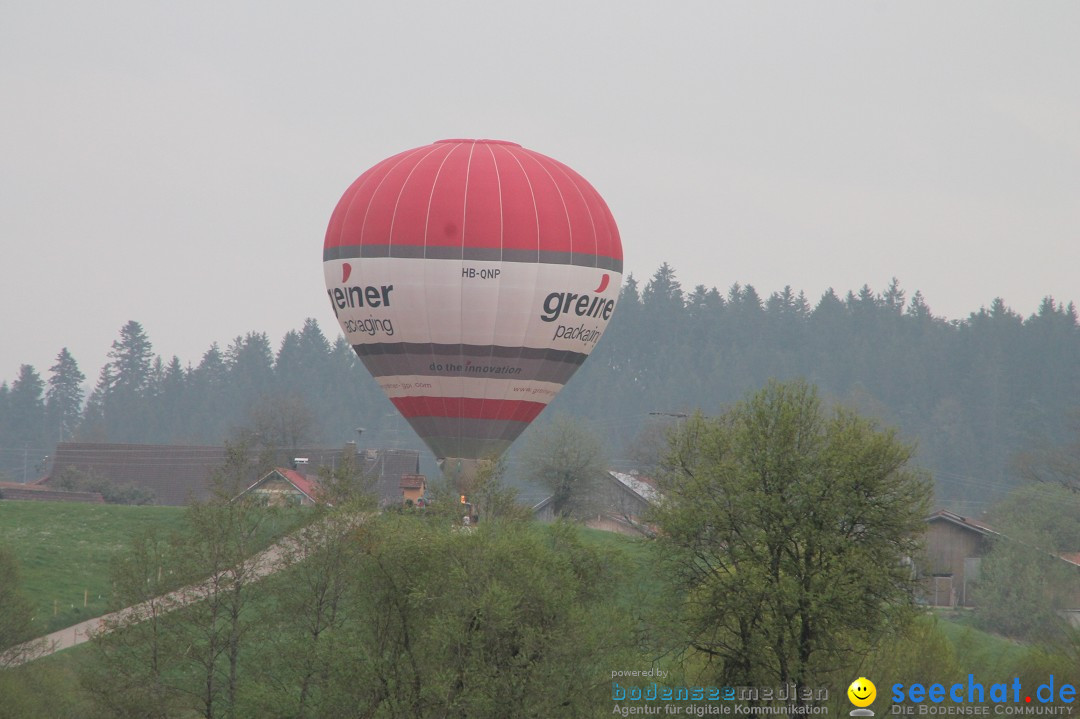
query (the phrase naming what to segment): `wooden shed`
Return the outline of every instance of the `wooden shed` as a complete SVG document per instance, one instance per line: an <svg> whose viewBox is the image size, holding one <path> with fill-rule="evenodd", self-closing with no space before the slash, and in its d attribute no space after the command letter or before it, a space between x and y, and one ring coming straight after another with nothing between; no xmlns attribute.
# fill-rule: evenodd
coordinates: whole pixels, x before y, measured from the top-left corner
<svg viewBox="0 0 1080 719"><path fill-rule="evenodd" d="M932 606L951 607L973 607L973 583L978 581L982 558L988 553L993 542L1000 534L984 523L943 509L927 517L926 548L926 564L920 568L927 600Z"/></svg>

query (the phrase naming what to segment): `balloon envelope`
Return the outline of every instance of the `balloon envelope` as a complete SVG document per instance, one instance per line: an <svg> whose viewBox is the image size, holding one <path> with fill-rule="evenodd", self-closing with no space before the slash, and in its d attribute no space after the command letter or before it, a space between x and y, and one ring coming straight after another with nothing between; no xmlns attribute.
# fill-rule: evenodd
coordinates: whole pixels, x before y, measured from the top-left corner
<svg viewBox="0 0 1080 719"><path fill-rule="evenodd" d="M513 143L484 140L446 140L395 155L369 169L347 189L332 214L324 245L324 269L329 299L347 340L404 417L438 458L496 458L549 403L601 339L613 312L621 284L622 252L617 226L605 202L590 184L566 165Z"/></svg>

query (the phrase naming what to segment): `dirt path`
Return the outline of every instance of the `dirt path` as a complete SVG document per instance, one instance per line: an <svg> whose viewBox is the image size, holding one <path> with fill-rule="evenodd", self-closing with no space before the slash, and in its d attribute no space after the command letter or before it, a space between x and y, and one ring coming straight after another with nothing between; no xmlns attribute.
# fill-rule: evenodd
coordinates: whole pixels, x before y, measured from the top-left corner
<svg viewBox="0 0 1080 719"><path fill-rule="evenodd" d="M158 614L170 612L205 598L222 575L217 575L199 584L187 586L151 600L82 622L14 647L0 655L0 667L18 666L86 642L111 626L141 621L155 610ZM265 577L288 565L287 558L299 556L300 545L296 537L289 537L249 559L249 582Z"/></svg>

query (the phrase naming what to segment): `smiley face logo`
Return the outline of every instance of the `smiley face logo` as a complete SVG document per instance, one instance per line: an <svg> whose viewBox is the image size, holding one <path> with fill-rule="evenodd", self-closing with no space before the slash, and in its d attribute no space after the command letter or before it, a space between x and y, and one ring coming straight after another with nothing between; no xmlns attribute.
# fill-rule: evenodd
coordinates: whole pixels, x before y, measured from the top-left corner
<svg viewBox="0 0 1080 719"><path fill-rule="evenodd" d="M848 697L853 705L861 708L866 707L873 703L876 697L876 687L872 682L864 677L860 677L852 682L847 691Z"/></svg>

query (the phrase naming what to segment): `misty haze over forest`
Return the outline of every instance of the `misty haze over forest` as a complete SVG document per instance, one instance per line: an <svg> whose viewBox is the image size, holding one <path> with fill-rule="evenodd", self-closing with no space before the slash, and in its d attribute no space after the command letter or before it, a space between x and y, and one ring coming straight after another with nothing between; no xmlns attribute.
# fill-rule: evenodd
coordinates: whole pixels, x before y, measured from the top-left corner
<svg viewBox="0 0 1080 719"><path fill-rule="evenodd" d="M804 377L819 387L826 400L852 406L918 443L918 461L934 475L938 503L969 514L980 511L1018 482L1015 459L1019 453L1060 445L1075 437L1080 383L1080 326L1075 305L1046 298L1036 313L1023 318L998 298L961 321L936 318L921 293L908 294L895 279L885 289L862 289L810 298L789 287L763 298L753 286L682 289L674 270L665 263L648 281L628 277L607 335L538 424L561 412L581 419L607 443L611 466L632 469L641 453L634 451L640 436L679 419L669 416L698 410L711 415L771 378ZM59 440L212 445L252 438L285 447L315 443L331 446L357 439L355 428L364 427L361 447L422 447L421 442L395 410L342 337L333 332L329 339L315 319L309 319L302 328L287 333L275 347L268 335L255 331L222 344L215 341L197 361L159 357L153 349L153 329L133 321L124 326L97 378L86 378L76 359L62 351L51 369L23 365L16 377L0 385L0 472L5 480L35 479Z"/></svg>

